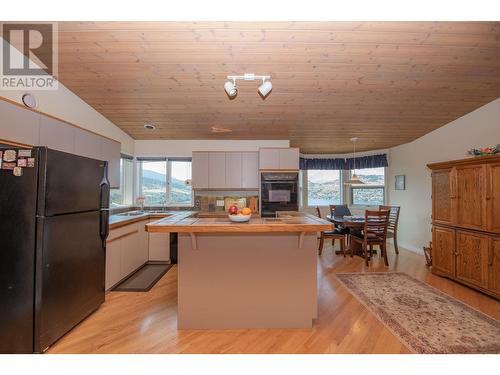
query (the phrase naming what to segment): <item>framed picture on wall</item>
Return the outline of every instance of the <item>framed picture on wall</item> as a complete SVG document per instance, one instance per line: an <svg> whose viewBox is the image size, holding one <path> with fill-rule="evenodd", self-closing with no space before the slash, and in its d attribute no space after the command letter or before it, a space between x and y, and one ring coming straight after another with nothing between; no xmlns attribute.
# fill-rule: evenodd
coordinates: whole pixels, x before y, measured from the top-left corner
<svg viewBox="0 0 500 375"><path fill-rule="evenodd" d="M406 186L405 185L405 175L396 175L395 178L395 190L405 190Z"/></svg>

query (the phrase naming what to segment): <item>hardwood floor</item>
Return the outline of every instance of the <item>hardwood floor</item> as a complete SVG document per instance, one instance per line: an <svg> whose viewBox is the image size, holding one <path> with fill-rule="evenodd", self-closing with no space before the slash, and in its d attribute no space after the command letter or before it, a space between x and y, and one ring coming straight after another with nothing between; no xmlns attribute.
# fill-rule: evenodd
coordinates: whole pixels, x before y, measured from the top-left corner
<svg viewBox="0 0 500 375"><path fill-rule="evenodd" d="M377 255L368 268L361 257L344 258L333 253L331 246L326 246L318 260L319 316L312 329L269 329L206 331L178 331L176 327L177 267L173 267L149 293L122 292L107 293L106 300L100 309L51 347L48 353L265 353L409 353L408 349L337 281L334 273L341 272L384 271L401 271L423 280L450 295L495 318L500 320L500 303L492 298L449 280L432 275L425 266L424 256L400 249L400 255L396 256L393 249L389 248L389 267L385 267L382 259Z"/></svg>

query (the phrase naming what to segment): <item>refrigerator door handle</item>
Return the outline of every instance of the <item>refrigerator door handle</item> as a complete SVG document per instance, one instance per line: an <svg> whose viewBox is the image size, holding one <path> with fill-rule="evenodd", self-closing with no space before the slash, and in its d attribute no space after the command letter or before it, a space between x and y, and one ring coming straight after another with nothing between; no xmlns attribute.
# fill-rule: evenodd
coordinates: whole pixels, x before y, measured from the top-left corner
<svg viewBox="0 0 500 375"><path fill-rule="evenodd" d="M102 240L103 244L103 247L105 247L106 240L109 234L109 211L106 209L100 211L100 236Z"/></svg>
<svg viewBox="0 0 500 375"><path fill-rule="evenodd" d="M101 181L100 186L100 207L101 209L105 208L109 208L110 186L107 176L108 170L108 162L104 161L104 175Z"/></svg>

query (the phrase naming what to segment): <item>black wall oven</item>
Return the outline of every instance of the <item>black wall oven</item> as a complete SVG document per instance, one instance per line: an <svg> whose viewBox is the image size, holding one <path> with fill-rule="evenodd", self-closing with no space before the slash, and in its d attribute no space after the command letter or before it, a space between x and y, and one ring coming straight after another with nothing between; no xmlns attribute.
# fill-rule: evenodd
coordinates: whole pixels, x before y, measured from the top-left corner
<svg viewBox="0 0 500 375"><path fill-rule="evenodd" d="M263 172L261 175L261 217L276 217L276 211L298 211L298 172Z"/></svg>

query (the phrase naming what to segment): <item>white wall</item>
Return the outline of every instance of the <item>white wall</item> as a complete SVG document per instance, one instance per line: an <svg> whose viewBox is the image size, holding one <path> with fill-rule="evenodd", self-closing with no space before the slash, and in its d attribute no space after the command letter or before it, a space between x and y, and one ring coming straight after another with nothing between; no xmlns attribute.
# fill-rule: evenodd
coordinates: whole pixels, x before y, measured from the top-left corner
<svg viewBox="0 0 500 375"><path fill-rule="evenodd" d="M289 147L289 140L135 140L135 156L182 156L191 157L192 151L257 151L261 147Z"/></svg>
<svg viewBox="0 0 500 375"><path fill-rule="evenodd" d="M500 143L500 98L410 143L395 147L390 150L390 160L388 181L390 189L390 204L401 206L399 229L399 243L402 247L415 251L421 252L422 246L427 245L431 239L431 172L425 165L429 163L466 158L468 149L490 146ZM400 191L394 190L394 175L406 175L406 190Z"/></svg>
<svg viewBox="0 0 500 375"><path fill-rule="evenodd" d="M115 140L122 144L122 151L130 154L134 154L134 140L118 127L98 112L79 97L59 82L58 90L48 90L32 91L31 93L37 100L38 104L36 110L53 116L69 122L86 129ZM25 93L30 90L0 90L0 96L22 104L21 96ZM6 42L0 37L0 45ZM12 49L13 53L21 53L15 49Z"/></svg>

